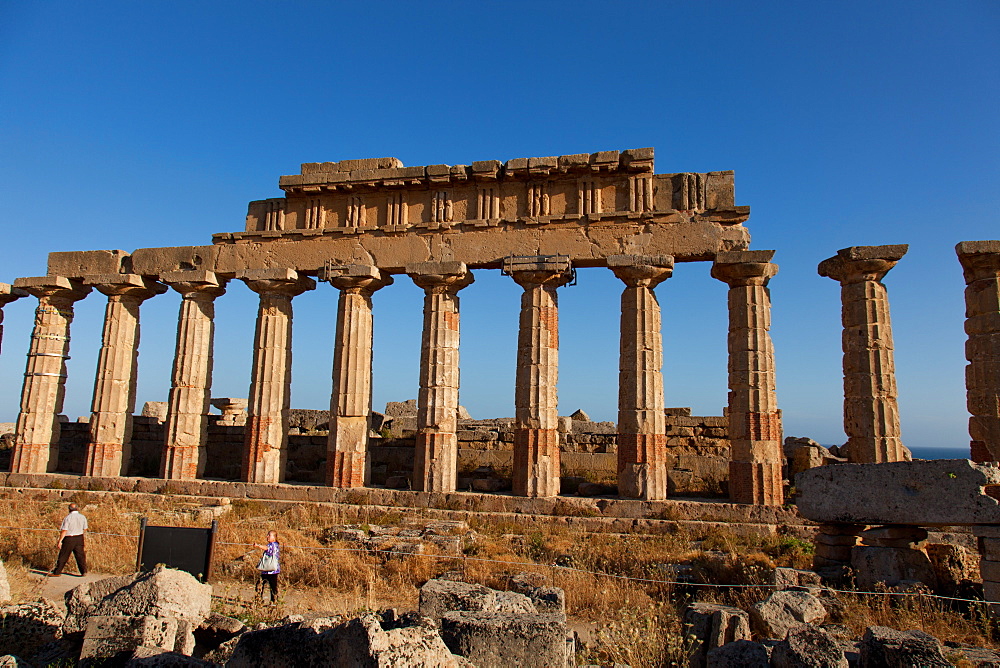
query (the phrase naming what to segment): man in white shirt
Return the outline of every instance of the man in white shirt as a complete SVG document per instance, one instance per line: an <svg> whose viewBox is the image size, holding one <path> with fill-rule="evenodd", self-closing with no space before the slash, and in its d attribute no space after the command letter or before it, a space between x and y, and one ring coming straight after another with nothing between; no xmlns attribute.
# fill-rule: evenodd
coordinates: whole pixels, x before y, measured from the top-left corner
<svg viewBox="0 0 1000 668"><path fill-rule="evenodd" d="M84 534L88 527L88 523L86 517L80 513L75 503L69 503L69 512L63 520L60 529L58 544L60 548L56 566L49 576L54 577L61 575L71 553L74 555L81 576L85 575L87 571L84 544Z"/></svg>

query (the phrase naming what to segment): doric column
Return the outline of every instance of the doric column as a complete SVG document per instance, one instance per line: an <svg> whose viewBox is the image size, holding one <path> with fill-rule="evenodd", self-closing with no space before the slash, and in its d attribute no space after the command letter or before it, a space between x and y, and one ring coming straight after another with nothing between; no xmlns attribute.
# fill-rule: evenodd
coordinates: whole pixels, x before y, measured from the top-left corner
<svg viewBox="0 0 1000 668"><path fill-rule="evenodd" d="M213 359L214 319L214 300L225 293L226 280L209 271L175 271L162 275L161 279L182 296L179 314L176 347L165 429L165 443L161 466L161 477L168 479L189 480L202 476L205 466Z"/></svg>
<svg viewBox="0 0 1000 668"><path fill-rule="evenodd" d="M819 274L840 281L842 301L844 394L844 424L848 440L846 445L849 461L859 463L881 463L909 459L901 441L889 306L886 289L881 280L909 250L907 245L853 247L840 250L837 255L821 262L818 268Z"/></svg>
<svg viewBox="0 0 1000 668"><path fill-rule="evenodd" d="M457 442L457 419L459 388L459 302L458 291L472 283L474 278L463 262L443 262L439 263L423 263L407 266L406 271L416 285L425 291L420 367L420 383L414 467L413 488L421 491L450 492L456 489L458 447Z"/></svg>
<svg viewBox="0 0 1000 668"><path fill-rule="evenodd" d="M515 408L516 423L514 453L513 490L518 496L547 497L558 495L560 486L560 455L558 431L558 307L557 288L572 280L573 272L568 257L513 257L505 259L502 270L524 289L521 302L516 373Z"/></svg>
<svg viewBox="0 0 1000 668"><path fill-rule="evenodd" d="M58 417L63 407L66 373L66 361L69 357L70 327L74 314L74 303L89 294L91 288L71 279L59 276L16 279L14 285L39 299L29 350L16 430L11 470L16 473L42 473L54 471L57 464L60 432Z"/></svg>
<svg viewBox="0 0 1000 668"><path fill-rule="evenodd" d="M351 265L324 268L321 278L340 290L335 340L331 417L327 453L327 485L344 488L365 486L370 477L370 467L367 455L372 394L372 349L373 333L372 296L375 291L392 283L392 277L373 266Z"/></svg>
<svg viewBox="0 0 1000 668"><path fill-rule="evenodd" d="M768 281L778 272L778 266L770 262L775 251L738 251L718 253L710 275L729 285L728 297L729 325L728 341L729 399L728 415L731 450L729 493L733 502L761 505L779 505L783 503L782 474L781 417L777 406L773 344L770 335L771 308Z"/></svg>
<svg viewBox="0 0 1000 668"><path fill-rule="evenodd" d="M287 414L290 407L292 320L292 298L315 287L315 281L290 269L246 270L236 276L260 296L256 326L247 419L244 432L244 447L241 472L242 480L255 483L283 483L287 458Z"/></svg>
<svg viewBox="0 0 1000 668"><path fill-rule="evenodd" d="M660 308L653 289L673 274L673 256L652 257L620 255L607 257L608 266L626 285L621 297L618 427L617 445L619 494L624 497L658 500L667 498L666 453L666 422L664 408L662 325Z"/></svg>
<svg viewBox="0 0 1000 668"><path fill-rule="evenodd" d="M166 285L132 274L118 274L89 277L84 282L108 297L94 389L89 441L83 474L91 476L113 476L126 475L131 452L132 417L135 409L140 305L144 300L167 291Z"/></svg>
<svg viewBox="0 0 1000 668"><path fill-rule="evenodd" d="M970 413L969 430L971 438L971 458L977 462L1000 461L1000 240L960 242L955 249L963 268L967 287L965 292L966 306L966 318L965 329L967 334L966 357L969 363L966 369L967 405Z"/></svg>
<svg viewBox="0 0 1000 668"><path fill-rule="evenodd" d="M22 297L28 296L28 293L25 291L5 283L0 283L0 344L2 344L2 340L3 328L2 324L3 320L3 306Z"/></svg>

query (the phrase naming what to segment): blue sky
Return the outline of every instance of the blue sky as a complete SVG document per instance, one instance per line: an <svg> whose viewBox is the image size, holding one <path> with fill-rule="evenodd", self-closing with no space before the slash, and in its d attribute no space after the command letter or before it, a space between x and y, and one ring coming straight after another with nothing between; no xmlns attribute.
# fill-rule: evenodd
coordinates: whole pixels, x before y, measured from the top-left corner
<svg viewBox="0 0 1000 668"><path fill-rule="evenodd" d="M48 251L206 244L216 232L241 230L248 200L279 196L278 175L298 173L298 163L393 155L409 166L654 146L658 173L734 169L738 204L751 205L752 248L775 249L781 273L771 282L779 394L787 434L843 443L839 287L816 273L816 264L845 246L909 242L911 251L886 278L892 309L904 443L913 446L968 446L965 411L962 276L953 248L958 241L999 238L1000 5L995 2L655 2L444 2L429 3L173 2L3 2L0 15L0 281L43 274ZM726 286L710 278L708 263L687 263L657 290L664 314L666 402L718 415L726 400ZM616 419L619 281L606 270L580 270L578 285L562 290L560 413L583 408L596 419ZM480 272L463 297L462 401L476 417L511 416L519 288L496 272ZM404 277L376 295L375 406L416 396L422 293ZM310 408L328 407L336 293L324 285L296 299L293 405ZM247 396L255 306L253 293L236 281L218 302L215 396ZM139 402L167 398L178 296L172 293L146 302L140 353ZM65 412L72 417L89 413L104 299L96 293L77 306ZM33 307L28 298L7 306L0 366L0 422L15 418Z"/></svg>

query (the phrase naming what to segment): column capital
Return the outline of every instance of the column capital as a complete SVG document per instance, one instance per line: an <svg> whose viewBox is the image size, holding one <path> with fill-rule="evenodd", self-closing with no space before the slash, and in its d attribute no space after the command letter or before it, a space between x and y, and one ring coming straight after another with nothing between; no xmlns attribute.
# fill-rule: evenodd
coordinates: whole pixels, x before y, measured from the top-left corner
<svg viewBox="0 0 1000 668"><path fill-rule="evenodd" d="M771 278L778 274L778 265L770 262L776 252L772 250L761 250L757 251L741 251L721 252L717 254L711 270L711 276L728 284L731 288L745 286L766 286Z"/></svg>
<svg viewBox="0 0 1000 668"><path fill-rule="evenodd" d="M965 279L967 284L980 280L996 278L1000 277L1000 240L990 240L986 241L964 241L957 244L956 251L959 260L962 265Z"/></svg>
<svg viewBox="0 0 1000 668"><path fill-rule="evenodd" d="M212 272L197 270L183 270L164 273L159 278L186 299L213 299L225 293L227 280Z"/></svg>
<svg viewBox="0 0 1000 668"><path fill-rule="evenodd" d="M316 285L315 280L292 269L262 269L258 270L245 270L238 273L236 277L241 280L253 291L261 295L273 295L291 298L309 290L315 289Z"/></svg>
<svg viewBox="0 0 1000 668"><path fill-rule="evenodd" d="M474 277L472 273L463 262L429 262L407 265L406 272L418 287L424 289L427 294L454 294L474 282Z"/></svg>
<svg viewBox="0 0 1000 668"><path fill-rule="evenodd" d="M542 286L558 288L568 283L574 279L574 273L571 262L568 256L511 256L504 259L502 265L502 273L510 276L517 283L527 290L534 286Z"/></svg>
<svg viewBox="0 0 1000 668"><path fill-rule="evenodd" d="M376 291L393 283L392 276L382 271L377 267L369 265L328 265L320 271L319 280L328 282L334 287L348 294L363 294L370 295Z"/></svg>
<svg viewBox="0 0 1000 668"><path fill-rule="evenodd" d="M614 255L607 258L608 268L629 287L636 287L653 288L672 276L674 261L673 256Z"/></svg>
<svg viewBox="0 0 1000 668"><path fill-rule="evenodd" d="M42 277L29 277L15 279L14 288L18 288L40 299L47 297L54 298L72 303L86 297L91 291L91 287L83 285L81 282L61 276L46 276Z"/></svg>
<svg viewBox="0 0 1000 668"><path fill-rule="evenodd" d="M0 283L0 308L7 304L12 302L20 298L29 296L29 293L22 289L14 287L5 283Z"/></svg>
<svg viewBox="0 0 1000 668"><path fill-rule="evenodd" d="M157 281L135 274L112 274L110 275L96 275L84 277L83 285L92 286L107 297L124 296L137 298L140 302L157 295L167 292L167 286Z"/></svg>
<svg viewBox="0 0 1000 668"><path fill-rule="evenodd" d="M880 281L908 251L908 244L868 246L856 246L839 250L837 255L822 261L818 267L818 274L838 281L843 285L871 281Z"/></svg>

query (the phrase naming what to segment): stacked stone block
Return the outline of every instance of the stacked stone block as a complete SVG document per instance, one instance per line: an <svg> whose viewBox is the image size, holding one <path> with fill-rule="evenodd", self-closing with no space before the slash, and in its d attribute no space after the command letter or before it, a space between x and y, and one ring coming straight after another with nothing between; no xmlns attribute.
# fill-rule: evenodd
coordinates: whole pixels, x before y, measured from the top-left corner
<svg viewBox="0 0 1000 668"><path fill-rule="evenodd" d="M835 522L825 522L820 524L815 540L815 549L813 563L815 570L828 572L833 571L842 571L851 565L852 551L857 544L859 536L867 526L859 524Z"/></svg>
<svg viewBox="0 0 1000 668"><path fill-rule="evenodd" d="M973 533L976 537L980 556L980 571L983 582L984 599L993 603L990 607L991 616L1000 618L1000 525L981 525L973 527Z"/></svg>
<svg viewBox="0 0 1000 668"><path fill-rule="evenodd" d="M891 325L887 292L882 279L908 251L908 245L852 247L840 250L837 255L821 262L818 269L820 275L832 278L841 283L843 333L844 409L844 424L848 440L845 446L849 460L858 463L880 463L906 460L908 456L901 440Z"/></svg>
<svg viewBox="0 0 1000 668"><path fill-rule="evenodd" d="M966 369L967 404L970 413L969 428L971 439L971 457L976 462L1000 461L1000 240L960 242L956 248L967 285L965 292L966 310L965 328L968 338L966 345L966 357L969 363Z"/></svg>

